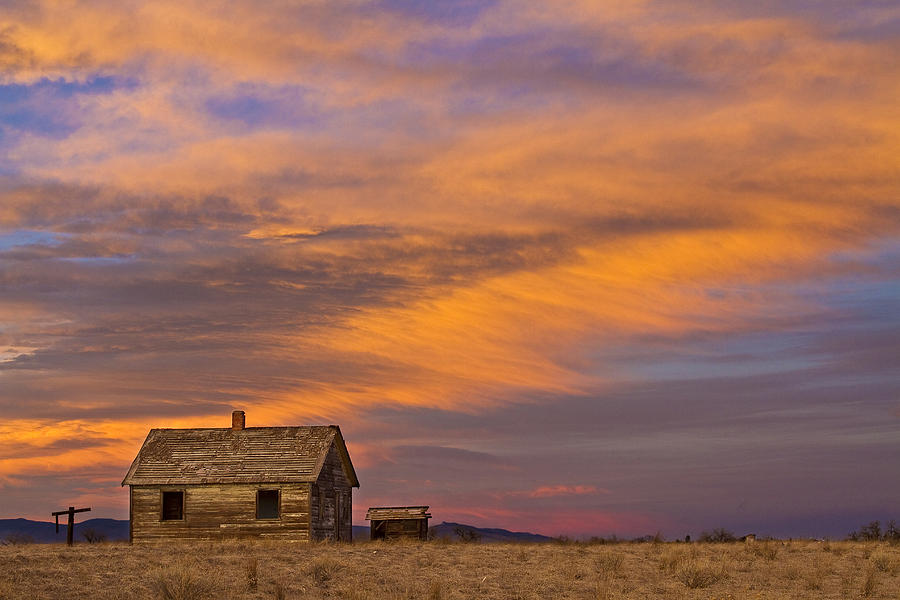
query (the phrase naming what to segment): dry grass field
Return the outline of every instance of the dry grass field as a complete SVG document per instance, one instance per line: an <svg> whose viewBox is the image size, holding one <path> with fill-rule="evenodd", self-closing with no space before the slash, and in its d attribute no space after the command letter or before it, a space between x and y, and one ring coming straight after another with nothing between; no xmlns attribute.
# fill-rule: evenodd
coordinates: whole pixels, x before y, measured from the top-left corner
<svg viewBox="0 0 900 600"><path fill-rule="evenodd" d="M410 543L300 544L231 541L169 546L130 546L126 544L81 544L71 549L58 545L24 545L0 547L0 599L150 599L185 600L214 599L463 599L478 598L519 599L773 599L868 598L900 600L900 546L883 543L843 542L758 542L754 544L691 544L661 543L598 545L558 544L488 544Z"/></svg>

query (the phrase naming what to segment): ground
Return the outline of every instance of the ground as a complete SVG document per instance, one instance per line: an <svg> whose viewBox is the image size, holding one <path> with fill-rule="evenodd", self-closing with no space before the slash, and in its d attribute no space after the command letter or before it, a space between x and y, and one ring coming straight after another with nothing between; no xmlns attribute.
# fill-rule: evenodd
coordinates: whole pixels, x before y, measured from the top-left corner
<svg viewBox="0 0 900 600"><path fill-rule="evenodd" d="M601 545L561 544L524 544L402 543L306 544L232 541L174 545L80 544L73 546L26 544L0 547L0 598L37 600L70 598L200 600L312 599L325 598L354 600L449 599L489 598L506 599L626 599L652 598L722 600L829 599L870 598L900 600L900 545L854 542L768 542L721 544L654 543Z"/></svg>

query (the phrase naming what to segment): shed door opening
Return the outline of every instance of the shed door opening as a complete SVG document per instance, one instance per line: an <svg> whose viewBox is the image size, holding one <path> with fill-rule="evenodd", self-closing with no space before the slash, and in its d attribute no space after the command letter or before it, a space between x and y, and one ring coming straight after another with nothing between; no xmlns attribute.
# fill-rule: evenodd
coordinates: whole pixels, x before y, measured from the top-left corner
<svg viewBox="0 0 900 600"><path fill-rule="evenodd" d="M275 519L279 518L279 490L257 490L257 519Z"/></svg>
<svg viewBox="0 0 900 600"><path fill-rule="evenodd" d="M184 491L162 491L162 520L182 520L184 516Z"/></svg>

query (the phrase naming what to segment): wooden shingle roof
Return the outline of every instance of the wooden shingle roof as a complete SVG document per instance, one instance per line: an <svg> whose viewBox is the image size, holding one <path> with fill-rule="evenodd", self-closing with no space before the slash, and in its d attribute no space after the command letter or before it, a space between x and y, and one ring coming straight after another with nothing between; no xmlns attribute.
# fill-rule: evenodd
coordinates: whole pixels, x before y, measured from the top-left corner
<svg viewBox="0 0 900 600"><path fill-rule="evenodd" d="M402 507L370 507L367 511L365 520L385 520L426 519L432 517L427 511L430 506L404 506Z"/></svg>
<svg viewBox="0 0 900 600"><path fill-rule="evenodd" d="M249 427L238 430L226 428L176 429L151 429L121 485L215 484L224 483L268 483L311 482L316 480L333 443L341 459L346 477L353 487L360 487L339 428L332 426L269 427Z"/></svg>

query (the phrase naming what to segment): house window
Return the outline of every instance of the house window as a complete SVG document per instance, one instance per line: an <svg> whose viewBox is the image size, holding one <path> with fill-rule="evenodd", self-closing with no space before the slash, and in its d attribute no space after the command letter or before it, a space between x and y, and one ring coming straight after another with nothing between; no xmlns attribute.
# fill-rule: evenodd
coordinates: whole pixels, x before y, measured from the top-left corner
<svg viewBox="0 0 900 600"><path fill-rule="evenodd" d="M184 491L163 491L161 501L162 505L161 516L161 520L183 520L184 516Z"/></svg>
<svg viewBox="0 0 900 600"><path fill-rule="evenodd" d="M280 495L279 490L257 490L257 510L256 519L278 519L280 516Z"/></svg>

